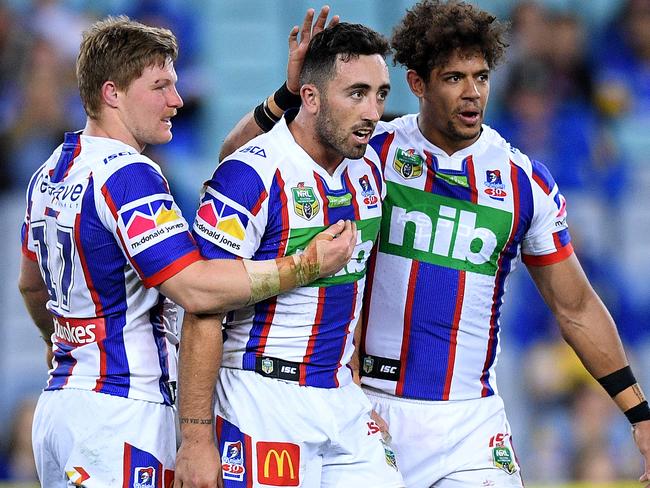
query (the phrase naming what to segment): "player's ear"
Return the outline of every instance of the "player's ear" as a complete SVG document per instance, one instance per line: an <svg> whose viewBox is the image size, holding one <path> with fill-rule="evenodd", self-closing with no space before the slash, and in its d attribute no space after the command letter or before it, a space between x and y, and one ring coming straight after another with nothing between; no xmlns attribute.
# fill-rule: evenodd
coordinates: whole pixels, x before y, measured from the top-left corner
<svg viewBox="0 0 650 488"><path fill-rule="evenodd" d="M101 95L102 99L109 107L116 108L118 103L118 89L113 81L108 80L102 85L101 90Z"/></svg>
<svg viewBox="0 0 650 488"><path fill-rule="evenodd" d="M424 96L425 88L425 82L421 76L415 71L410 68L407 72L407 82L412 92L416 97L421 98Z"/></svg>
<svg viewBox="0 0 650 488"><path fill-rule="evenodd" d="M320 109L321 99L321 95L319 89L313 84L304 84L301 88L300 93L302 101L302 106L310 113L316 115Z"/></svg>

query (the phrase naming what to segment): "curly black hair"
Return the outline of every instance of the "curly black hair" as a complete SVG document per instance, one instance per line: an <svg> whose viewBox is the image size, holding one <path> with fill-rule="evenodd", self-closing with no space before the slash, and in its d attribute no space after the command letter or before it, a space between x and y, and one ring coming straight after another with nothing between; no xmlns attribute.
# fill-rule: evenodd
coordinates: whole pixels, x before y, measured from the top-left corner
<svg viewBox="0 0 650 488"><path fill-rule="evenodd" d="M336 62L339 57L345 62L356 56L378 54L385 58L390 51L389 42L379 33L363 25L342 22L333 27L325 29L313 37L309 45L305 58L300 77L301 84L312 83L320 86L333 76Z"/></svg>
<svg viewBox="0 0 650 488"><path fill-rule="evenodd" d="M390 42L394 52L394 62L413 70L427 82L432 70L445 65L456 50L469 51L475 50L483 55L490 68L494 68L504 56L507 45L505 38L508 25L498 21L494 16L469 4L456 0L445 2L438 0L423 0L408 10L405 16L395 28Z"/></svg>

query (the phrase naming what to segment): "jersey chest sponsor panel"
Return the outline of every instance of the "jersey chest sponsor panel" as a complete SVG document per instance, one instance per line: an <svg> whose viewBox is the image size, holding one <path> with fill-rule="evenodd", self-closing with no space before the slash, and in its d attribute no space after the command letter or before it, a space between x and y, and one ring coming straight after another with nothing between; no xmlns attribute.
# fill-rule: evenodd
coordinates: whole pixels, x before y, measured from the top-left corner
<svg viewBox="0 0 650 488"><path fill-rule="evenodd" d="M549 182L550 194L535 186L533 165L519 153L513 152L495 132L486 127L480 140L467 150L449 158L424 140L414 120L399 119L390 131L375 136L376 149L382 154L387 188L379 247L369 294L368 326L364 338L365 352L370 355L400 360L399 371L390 379L364 378L364 382L400 396L433 400L464 399L492 395L496 390L494 370L498 353L499 312L508 274L513 270L520 251L558 256L569 242L565 221L557 226L558 201L557 188ZM558 229L563 234L561 239L553 238Z"/></svg>
<svg viewBox="0 0 650 488"><path fill-rule="evenodd" d="M117 141L66 133L65 142L34 175L28 189L26 218L23 227L23 250L27 257L37 260L50 295L47 306L54 318L55 366L50 373L47 389L74 388L88 389L121 396L170 403L171 398L167 383L175 373L175 351L166 337L175 333L164 325L162 297L154 288L144 288L141 279L151 285L173 272L185 261L199 258L185 222L176 206L156 165L130 147Z"/></svg>
<svg viewBox="0 0 650 488"><path fill-rule="evenodd" d="M284 123L278 128L250 143L264 151L265 161L249 151L236 153L218 168L205 190L194 228L202 252L208 257L224 256L214 250L221 249L243 258L266 259L300 252L318 232L340 219L356 219L358 228L357 242L351 262L335 275L229 315L227 319L223 362L225 366L253 370L259 357L268 356L299 364L298 376L301 384L322 387L336 387L350 382L350 374L345 366L351 357L353 331L359 316L364 288L366 263L379 230L383 185L378 167L369 161L344 161L332 176L319 167L295 143ZM240 238L230 235L231 245L225 242L217 230L227 211L227 206L236 210L242 223ZM210 225L200 214L206 214L210 220L211 211L201 211L206 205L217 210L216 217Z"/></svg>

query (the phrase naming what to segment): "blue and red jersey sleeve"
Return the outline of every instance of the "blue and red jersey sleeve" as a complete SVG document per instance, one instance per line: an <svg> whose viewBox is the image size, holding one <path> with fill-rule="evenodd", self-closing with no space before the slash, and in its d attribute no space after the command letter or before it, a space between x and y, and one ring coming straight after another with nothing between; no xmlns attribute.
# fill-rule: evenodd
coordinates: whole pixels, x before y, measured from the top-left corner
<svg viewBox="0 0 650 488"><path fill-rule="evenodd" d="M567 223L566 201L549 171L543 164L532 160L532 190L535 210L531 227L526 235L522 244L522 260L526 265L539 266L549 265L562 261L567 258L573 253L573 249Z"/></svg>
<svg viewBox="0 0 650 488"><path fill-rule="evenodd" d="M201 258L186 221L183 217L170 192L167 182L158 170L146 162L135 162L119 168L109 177L101 188L101 194L110 216L107 220L117 237L127 258L147 287L157 286L189 265Z"/></svg>
<svg viewBox="0 0 650 488"><path fill-rule="evenodd" d="M265 230L267 220L265 203L268 199L268 193L258 172L250 165L238 160L226 160L218 166L210 180L205 183L193 227L193 233L201 253L206 258L251 258L259 246Z"/></svg>

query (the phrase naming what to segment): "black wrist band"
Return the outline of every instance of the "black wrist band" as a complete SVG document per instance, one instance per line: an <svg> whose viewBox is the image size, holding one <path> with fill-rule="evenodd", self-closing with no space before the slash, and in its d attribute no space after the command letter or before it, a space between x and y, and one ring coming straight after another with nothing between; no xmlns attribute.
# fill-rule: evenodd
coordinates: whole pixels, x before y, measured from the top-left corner
<svg viewBox="0 0 650 488"><path fill-rule="evenodd" d="M650 420L650 408L647 401L644 401L637 405L638 406L633 407L625 412L624 413L627 418L631 424L634 424L643 421Z"/></svg>
<svg viewBox="0 0 650 488"><path fill-rule="evenodd" d="M301 103L301 98L299 94L294 94L290 92L285 81L285 83L274 93L273 98L278 107L284 111L294 108L300 107Z"/></svg>
<svg viewBox="0 0 650 488"><path fill-rule="evenodd" d="M597 380L606 391L612 398L614 397L624 390L638 382L637 381L629 365L621 369L603 377Z"/></svg>
<svg viewBox="0 0 650 488"><path fill-rule="evenodd" d="M262 103L255 107L253 115L255 120L257 124L264 132L268 132L272 129L279 119L277 119L271 114L266 105L266 99Z"/></svg>

